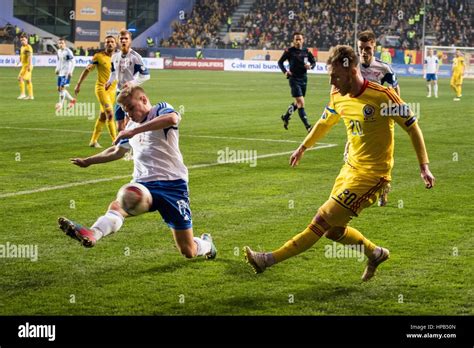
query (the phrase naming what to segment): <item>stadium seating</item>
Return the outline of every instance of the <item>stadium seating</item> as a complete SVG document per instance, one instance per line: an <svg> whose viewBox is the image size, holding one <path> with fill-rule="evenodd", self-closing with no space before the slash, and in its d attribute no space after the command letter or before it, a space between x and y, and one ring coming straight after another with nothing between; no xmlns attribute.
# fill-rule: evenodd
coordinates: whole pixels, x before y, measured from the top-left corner
<svg viewBox="0 0 474 348"><path fill-rule="evenodd" d="M293 32L298 31L305 33L308 46L326 49L337 44L353 44L354 34L355 5L353 0L331 0L327 1L313 0L298 1L294 0L260 0L255 2L249 13L242 18L234 30L246 32L247 36L241 44L240 48L254 48L281 49L288 46ZM358 13L358 30L372 29L378 36L379 41L387 47L410 49L420 49L422 35L423 17L420 13L424 0L407 1L403 0L359 0ZM216 47L218 29L237 6L239 0L212 1L198 0L191 15L185 20L174 25L174 31L170 38L161 42L163 47ZM474 40L471 34L472 26L469 13L469 0L427 0L426 17L426 35L433 37L429 44L436 45L474 46Z"/></svg>

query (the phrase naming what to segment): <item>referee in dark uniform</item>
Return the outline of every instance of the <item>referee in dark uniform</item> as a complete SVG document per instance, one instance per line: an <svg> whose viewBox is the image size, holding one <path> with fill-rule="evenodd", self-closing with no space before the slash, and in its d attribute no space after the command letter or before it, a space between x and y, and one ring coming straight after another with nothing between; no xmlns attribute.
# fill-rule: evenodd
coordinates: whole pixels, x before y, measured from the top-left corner
<svg viewBox="0 0 474 348"><path fill-rule="evenodd" d="M285 50L278 62L279 67L289 80L289 84L291 88L291 94L295 101L288 108L286 114L282 115L281 118L284 124L284 128L288 130L288 124L292 114L297 110L300 118L308 132L311 128L304 107L304 98L306 93L307 83L307 69L313 69L316 65L316 61L312 53L307 48L303 48L304 40L304 35L296 31L293 35L293 46ZM284 66L284 62L289 61L289 71Z"/></svg>

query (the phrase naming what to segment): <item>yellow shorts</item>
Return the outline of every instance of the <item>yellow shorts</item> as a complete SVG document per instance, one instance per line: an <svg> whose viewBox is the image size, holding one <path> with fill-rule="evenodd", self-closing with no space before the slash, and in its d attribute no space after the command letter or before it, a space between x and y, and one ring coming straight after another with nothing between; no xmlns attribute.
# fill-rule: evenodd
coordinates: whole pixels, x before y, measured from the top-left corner
<svg viewBox="0 0 474 348"><path fill-rule="evenodd" d="M24 67L22 67L18 76L18 77L22 77L24 81L25 80L30 81L32 76L32 72L33 68L30 69L30 71L28 71L26 66Z"/></svg>
<svg viewBox="0 0 474 348"><path fill-rule="evenodd" d="M463 81L463 75L460 73L454 73L451 78L451 80L450 84L453 85L462 85Z"/></svg>
<svg viewBox="0 0 474 348"><path fill-rule="evenodd" d="M109 90L104 90L106 89L102 87L96 87L95 89L95 93L100 105L100 112L102 113L106 111L107 110L113 110L113 104L114 106L116 96L115 89L111 88L107 89Z"/></svg>
<svg viewBox="0 0 474 348"><path fill-rule="evenodd" d="M386 176L379 176L358 171L349 165L345 164L337 177L329 199L319 208L318 212L329 225L334 226L346 226L353 217L359 215L362 210L369 207L378 200L383 191L387 189L390 182Z"/></svg>

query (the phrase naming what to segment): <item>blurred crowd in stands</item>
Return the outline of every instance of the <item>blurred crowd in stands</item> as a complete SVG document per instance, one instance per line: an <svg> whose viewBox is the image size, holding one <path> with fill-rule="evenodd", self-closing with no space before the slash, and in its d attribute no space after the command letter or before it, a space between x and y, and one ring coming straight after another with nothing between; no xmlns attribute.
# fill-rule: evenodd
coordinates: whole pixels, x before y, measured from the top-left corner
<svg viewBox="0 0 474 348"><path fill-rule="evenodd" d="M338 44L353 44L356 8L354 0L257 0L253 5L249 13L241 17L240 21L229 28L233 32L245 32L244 38L236 44L231 42L225 47L242 49L253 48L281 49L288 46L291 41L293 32L298 31L305 33L307 46L325 49ZM421 49L423 23L425 19L425 43L430 45L459 46L474 46L471 17L472 5L469 0L426 0L426 9L423 8L423 0L359 0L357 12L358 30L372 29L378 36L378 41L385 47L408 49ZM197 0L192 13L183 20L173 24L173 34L160 42L162 47L224 47L223 40L218 34L219 30L226 27L228 19L239 4L240 0Z"/></svg>
<svg viewBox="0 0 474 348"><path fill-rule="evenodd" d="M224 24L234 11L239 4L241 0L226 0L222 1L212 0L196 0L195 6L190 14L185 16L182 20L173 23L173 34L167 39L162 39L159 46L166 47L175 47L188 48L200 46L201 47L210 47L208 46L218 47L222 45L219 41L219 31Z"/></svg>

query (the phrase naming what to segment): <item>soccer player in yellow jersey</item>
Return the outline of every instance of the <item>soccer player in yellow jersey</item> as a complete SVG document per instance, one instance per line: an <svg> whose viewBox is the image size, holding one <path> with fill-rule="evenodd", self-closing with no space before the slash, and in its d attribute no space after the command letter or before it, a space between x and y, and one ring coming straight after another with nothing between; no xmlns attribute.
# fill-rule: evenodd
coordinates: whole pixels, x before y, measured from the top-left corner
<svg viewBox="0 0 474 348"><path fill-rule="evenodd" d="M82 83L91 71L97 66L97 78L95 86L95 93L100 105L100 115L96 122L89 146L97 148L101 147L98 141L104 125L106 125L113 143L117 135L117 132L113 112L113 108L115 100L115 88L116 82L114 83L113 88L106 90L105 85L109 78L111 73L111 57L115 51L116 47L116 40L114 36L107 36L104 43L105 49L102 51L95 54L92 59L92 64L89 64L84 71L83 71L75 88L76 95L79 94Z"/></svg>
<svg viewBox="0 0 474 348"><path fill-rule="evenodd" d="M330 101L321 117L304 141L290 157L290 165L294 167L299 163L306 149L311 147L320 139L342 118L344 122L350 146L348 159L337 177L329 199L321 206L309 226L301 233L295 236L278 249L269 253L251 251L250 247L245 247L246 258L257 274L269 267L301 253L311 247L323 236L343 244L362 249L369 259L361 280L366 281L373 277L378 265L389 258L389 250L376 245L365 237L356 229L347 225L351 219L359 215L361 211L376 202L384 187L390 182L393 163L394 139L394 124L396 123L406 131L411 139L417 155L421 171L421 176L427 188L433 187L435 179L428 167L428 157L425 147L423 136L414 114L393 90L364 79L358 66L358 59L353 49L348 46L336 46L331 50L327 64L331 83L336 88L331 94Z"/></svg>
<svg viewBox="0 0 474 348"><path fill-rule="evenodd" d="M20 54L20 60L22 67L18 76L18 78L20 89L20 96L16 99L27 99L32 100L34 99L33 92L33 85L31 80L33 67L32 60L33 55L33 51L32 47L28 43L28 39L26 35L22 35L20 38L21 45ZM25 95L25 82L28 92L28 96Z"/></svg>
<svg viewBox="0 0 474 348"><path fill-rule="evenodd" d="M465 67L465 63L464 58L461 52L458 49L456 52L456 56L453 60L452 73L450 84L452 88L456 94L454 101L460 101L462 94L462 88L463 78Z"/></svg>

